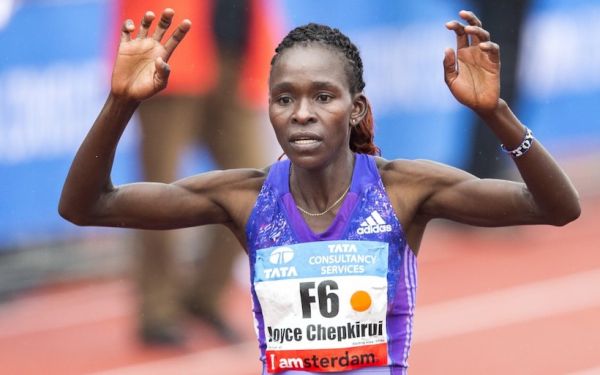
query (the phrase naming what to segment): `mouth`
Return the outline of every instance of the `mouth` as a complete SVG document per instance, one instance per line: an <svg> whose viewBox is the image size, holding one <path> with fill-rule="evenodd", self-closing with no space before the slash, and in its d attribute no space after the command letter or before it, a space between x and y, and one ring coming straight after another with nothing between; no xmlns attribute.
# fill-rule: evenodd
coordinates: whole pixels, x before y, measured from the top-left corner
<svg viewBox="0 0 600 375"><path fill-rule="evenodd" d="M301 148L310 148L316 146L322 142L322 138L316 134L312 133L299 133L291 136L289 139L290 144L296 147Z"/></svg>
<svg viewBox="0 0 600 375"><path fill-rule="evenodd" d="M299 145L309 145L318 143L319 141L315 139L297 139L299 140L295 140L291 141L292 144Z"/></svg>

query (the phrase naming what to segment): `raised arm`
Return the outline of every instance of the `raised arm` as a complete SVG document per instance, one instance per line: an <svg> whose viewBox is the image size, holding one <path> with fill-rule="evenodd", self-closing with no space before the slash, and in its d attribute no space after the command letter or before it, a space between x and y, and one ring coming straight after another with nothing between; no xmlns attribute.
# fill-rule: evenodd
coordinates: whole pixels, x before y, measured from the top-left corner
<svg viewBox="0 0 600 375"><path fill-rule="evenodd" d="M123 24L119 48L112 74L111 92L102 110L79 149L72 164L64 185L58 210L65 219L79 225L120 226L142 228L175 228L210 223L229 223L232 219L223 202L227 194L233 194L249 176L253 175L252 171L215 172L190 178L172 184L140 183L113 187L110 176L116 148L123 131L140 102L154 95L166 87L170 70L167 63L171 55L192 25L189 20L184 20L164 43L160 43L172 21L174 13L172 9L165 9L155 30L151 35L149 29L155 17L152 12L145 13L136 37L131 36L135 28L132 21L128 20Z"/></svg>
<svg viewBox="0 0 600 375"><path fill-rule="evenodd" d="M461 11L460 16L468 25L453 21L446 24L447 29L454 31L457 37L457 50L446 49L444 61L445 80L450 90L457 100L477 113L490 128L507 151L516 150L511 154L525 184L501 180L479 179L465 172L439 165L424 163L422 167L430 173L432 189L420 208L420 214L429 217L442 217L476 225L495 226L544 223L556 225L563 225L577 218L580 213L578 194L567 176L538 140L527 137L528 130L517 118L500 97L500 60L499 46L491 41L489 34L472 12Z"/></svg>

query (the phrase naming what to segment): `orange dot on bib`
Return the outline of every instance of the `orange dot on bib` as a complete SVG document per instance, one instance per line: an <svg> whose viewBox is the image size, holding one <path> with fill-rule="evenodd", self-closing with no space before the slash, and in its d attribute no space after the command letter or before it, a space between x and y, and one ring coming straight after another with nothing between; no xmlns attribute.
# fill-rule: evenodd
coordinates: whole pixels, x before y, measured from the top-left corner
<svg viewBox="0 0 600 375"><path fill-rule="evenodd" d="M352 307L355 311L360 312L366 311L370 307L372 302L370 296L367 292L363 291L357 291L351 296L350 303Z"/></svg>

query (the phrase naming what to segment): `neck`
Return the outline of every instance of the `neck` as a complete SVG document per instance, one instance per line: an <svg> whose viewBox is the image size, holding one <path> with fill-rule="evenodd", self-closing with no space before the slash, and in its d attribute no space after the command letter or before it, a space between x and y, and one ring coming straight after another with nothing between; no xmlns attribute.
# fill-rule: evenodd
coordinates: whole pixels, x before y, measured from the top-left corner
<svg viewBox="0 0 600 375"><path fill-rule="evenodd" d="M316 170L310 170L304 169L292 164L290 178L290 190L297 205L308 212L317 213L323 212L332 206L336 201L341 200L334 206L338 207L350 185L352 177L354 162L354 154L350 152L335 163L331 163L324 168Z"/></svg>

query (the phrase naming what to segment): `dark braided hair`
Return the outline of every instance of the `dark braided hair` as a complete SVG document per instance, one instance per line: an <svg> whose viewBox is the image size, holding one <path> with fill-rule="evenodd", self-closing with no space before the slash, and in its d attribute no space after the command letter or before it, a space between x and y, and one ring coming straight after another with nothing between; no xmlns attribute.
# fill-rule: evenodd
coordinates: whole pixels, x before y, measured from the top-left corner
<svg viewBox="0 0 600 375"><path fill-rule="evenodd" d="M363 77L363 65L358 48L349 38L336 28L332 28L328 26L314 23L309 24L297 27L289 32L274 51L276 52L271 61L272 67L284 50L299 45L307 45L310 43L318 43L331 48L341 53L345 57L346 63L346 72L351 94L355 94L363 91L365 84ZM351 132L349 145L351 150L354 152L373 155L380 155L380 149L373 143L374 135L374 122L370 105L367 101L367 113L359 124L351 127Z"/></svg>

